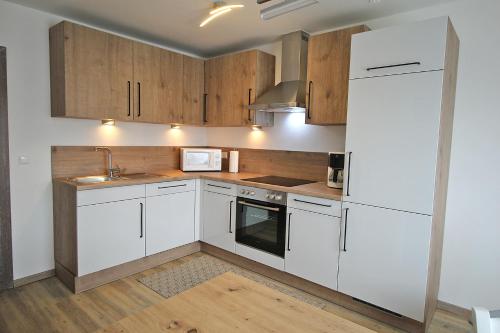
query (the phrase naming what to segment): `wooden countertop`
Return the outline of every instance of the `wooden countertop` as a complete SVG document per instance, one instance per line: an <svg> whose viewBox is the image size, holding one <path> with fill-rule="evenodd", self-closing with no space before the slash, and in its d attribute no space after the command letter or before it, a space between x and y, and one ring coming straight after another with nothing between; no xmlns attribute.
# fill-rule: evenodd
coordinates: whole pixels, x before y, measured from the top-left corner
<svg viewBox="0 0 500 333"><path fill-rule="evenodd" d="M325 182L317 182L299 186L289 187L257 183L246 181L242 179L264 176L266 175L242 172L240 173L218 172L183 172L179 170L172 170L153 175L149 174L129 175L124 175L122 179L99 183L90 183L86 184L74 182L69 178L57 178L53 180L56 182L62 182L73 186L77 191L112 187L135 185L191 179L206 179L262 188L271 190L329 199L340 201L342 197L342 190L331 188L327 186Z"/></svg>

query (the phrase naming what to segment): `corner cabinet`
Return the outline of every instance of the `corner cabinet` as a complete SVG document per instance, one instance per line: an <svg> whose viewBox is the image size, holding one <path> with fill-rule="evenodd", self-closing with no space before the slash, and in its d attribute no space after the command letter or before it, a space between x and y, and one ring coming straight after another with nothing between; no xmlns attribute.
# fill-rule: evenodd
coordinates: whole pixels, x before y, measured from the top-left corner
<svg viewBox="0 0 500 333"><path fill-rule="evenodd" d="M308 46L307 87L307 99L306 103L307 107L306 120L306 124L323 125L345 125L347 118L347 108L351 44L351 38L353 34L364 32L370 30L367 26L362 25L354 27L313 36L310 37Z"/></svg>
<svg viewBox="0 0 500 333"><path fill-rule="evenodd" d="M273 113L258 112L249 110L247 106L268 89L275 85L275 56L258 50L249 51L222 56L210 59L205 62L205 99L206 107L204 117L204 124L208 126L248 126L253 125L272 126L274 118Z"/></svg>
<svg viewBox="0 0 500 333"><path fill-rule="evenodd" d="M193 58L177 53L65 21L50 28L51 99L53 117L63 117L93 119L113 119L117 120L166 124L177 123L200 126L202 119L203 78L204 74L203 60Z"/></svg>

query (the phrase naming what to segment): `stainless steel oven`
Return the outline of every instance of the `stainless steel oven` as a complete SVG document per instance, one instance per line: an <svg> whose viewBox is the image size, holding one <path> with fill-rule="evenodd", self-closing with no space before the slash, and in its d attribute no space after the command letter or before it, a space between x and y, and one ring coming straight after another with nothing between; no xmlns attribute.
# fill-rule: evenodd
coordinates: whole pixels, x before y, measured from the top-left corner
<svg viewBox="0 0 500 333"><path fill-rule="evenodd" d="M280 257L284 259L285 248L286 226L286 193L271 191L259 188L243 186L239 186L238 190L236 224L236 242Z"/></svg>

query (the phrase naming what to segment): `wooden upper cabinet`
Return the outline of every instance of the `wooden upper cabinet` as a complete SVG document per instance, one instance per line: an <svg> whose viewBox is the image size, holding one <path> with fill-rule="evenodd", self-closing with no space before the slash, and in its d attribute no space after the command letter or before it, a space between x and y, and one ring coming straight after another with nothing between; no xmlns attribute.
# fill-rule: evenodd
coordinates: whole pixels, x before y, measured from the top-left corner
<svg viewBox="0 0 500 333"><path fill-rule="evenodd" d="M198 59L187 56L183 56L183 74L182 112L181 119L176 122L188 125L203 125L204 103L204 62L202 59Z"/></svg>
<svg viewBox="0 0 500 333"><path fill-rule="evenodd" d="M137 42L134 42L133 50L134 67L134 120L139 122L160 123L178 123L182 122L183 65L183 55L153 46Z"/></svg>
<svg viewBox="0 0 500 333"><path fill-rule="evenodd" d="M266 90L275 85L275 56L256 50L243 52L222 56L210 59L205 62L205 82L206 104L204 119L204 124L210 126L245 126L254 125L273 126L273 115L269 113L257 114L253 111L249 111L246 106Z"/></svg>
<svg viewBox="0 0 500 333"><path fill-rule="evenodd" d="M346 124L347 116L347 109L350 61L351 35L370 30L367 26L362 25L340 30L334 31L310 37L308 46L307 89L308 93L306 102L307 106L306 123L320 125L339 125Z"/></svg>
<svg viewBox="0 0 500 333"><path fill-rule="evenodd" d="M133 120L132 107L131 85L133 80L133 42L121 37L63 21L50 29L50 55L52 116L94 119L103 119L110 118L120 120Z"/></svg>

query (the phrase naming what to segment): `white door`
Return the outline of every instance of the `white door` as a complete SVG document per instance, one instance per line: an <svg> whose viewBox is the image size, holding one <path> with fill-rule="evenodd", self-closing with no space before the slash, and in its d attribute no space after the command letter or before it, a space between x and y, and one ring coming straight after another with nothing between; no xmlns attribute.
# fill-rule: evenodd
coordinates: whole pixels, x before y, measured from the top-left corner
<svg viewBox="0 0 500 333"><path fill-rule="evenodd" d="M344 212L340 251L338 290L343 293L422 322L424 318L424 314L426 291L431 228L431 217L422 215L349 203L343 203Z"/></svg>
<svg viewBox="0 0 500 333"><path fill-rule="evenodd" d="M195 241L195 191L191 191L157 196L147 197L146 202L146 255L150 255L191 243Z"/></svg>
<svg viewBox="0 0 500 333"><path fill-rule="evenodd" d="M346 146L346 183L344 189L345 201L432 215L435 172L437 155L439 120L441 104L442 71L403 75L399 75L355 80L350 80Z"/></svg>
<svg viewBox="0 0 500 333"><path fill-rule="evenodd" d="M202 213L201 218L203 230L203 241L207 243L231 252L235 252L235 231L236 209L236 197L224 195L207 191L203 191Z"/></svg>
<svg viewBox="0 0 500 333"><path fill-rule="evenodd" d="M134 199L121 201L77 207L78 267L78 277L107 268L144 257L145 253L144 213L145 205L145 199Z"/></svg>
<svg viewBox="0 0 500 333"><path fill-rule="evenodd" d="M288 230L289 236L287 240L287 247L285 253L285 271L329 288L337 290L337 275L339 248L340 224L340 218L306 211L292 208L288 208Z"/></svg>

